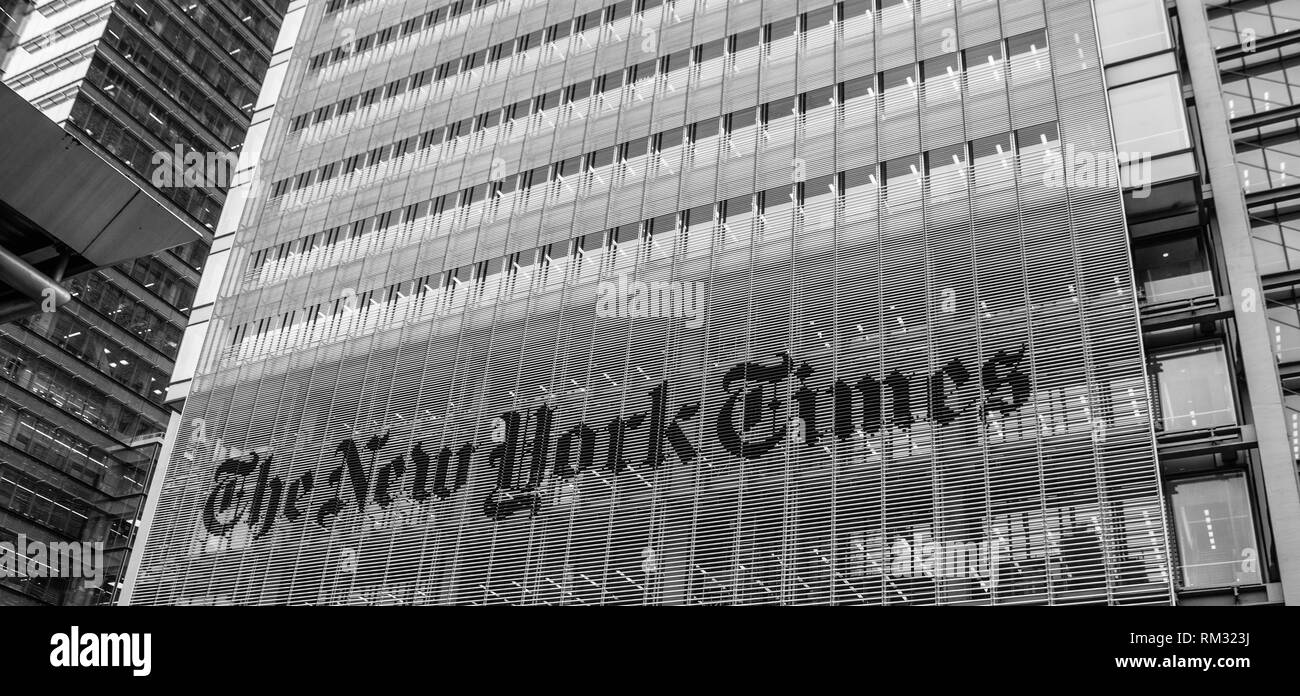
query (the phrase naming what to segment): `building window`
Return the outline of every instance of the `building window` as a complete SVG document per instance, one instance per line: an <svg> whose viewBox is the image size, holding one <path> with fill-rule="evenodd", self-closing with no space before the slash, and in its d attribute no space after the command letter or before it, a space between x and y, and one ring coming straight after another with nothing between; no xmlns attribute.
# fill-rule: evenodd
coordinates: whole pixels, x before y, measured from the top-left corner
<svg viewBox="0 0 1300 696"><path fill-rule="evenodd" d="M1167 14L1162 0L1098 0L1095 4L1099 35L1104 61L1111 64L1170 48Z"/></svg>
<svg viewBox="0 0 1300 696"><path fill-rule="evenodd" d="M1236 147L1241 173L1242 192L1249 193L1266 189L1293 185L1297 183L1296 172L1300 170L1300 154L1297 150L1297 143L1300 139L1300 120L1294 119L1247 131L1240 135Z"/></svg>
<svg viewBox="0 0 1300 696"><path fill-rule="evenodd" d="M1168 75L1112 89L1110 93L1117 148L1118 152L1157 155L1185 150L1190 146L1182 98L1177 75Z"/></svg>
<svg viewBox="0 0 1300 696"><path fill-rule="evenodd" d="M968 94L972 96L989 93L1002 88L1003 41L995 41L963 50L962 64L966 67Z"/></svg>
<svg viewBox="0 0 1300 696"><path fill-rule="evenodd" d="M912 21L912 5L904 0L879 0L878 4L881 20L881 31L886 31L910 25Z"/></svg>
<svg viewBox="0 0 1300 696"><path fill-rule="evenodd" d="M1212 41L1215 49L1238 46L1252 37L1257 40L1300 29L1300 19L1291 3L1274 0L1245 0L1231 3L1228 7L1206 7Z"/></svg>
<svg viewBox="0 0 1300 696"><path fill-rule="evenodd" d="M966 143L951 146L930 151L925 155L926 173L929 178L929 200L931 204L964 199L967 194L966 169Z"/></svg>
<svg viewBox="0 0 1300 696"><path fill-rule="evenodd" d="M1267 298L1267 309L1271 338L1276 359L1279 364L1288 364L1300 362L1300 286L1289 286L1279 289Z"/></svg>
<svg viewBox="0 0 1300 696"><path fill-rule="evenodd" d="M1266 275L1300 268L1300 214L1292 213L1283 214L1273 206L1251 208L1252 235L1256 260L1261 274Z"/></svg>
<svg viewBox="0 0 1300 696"><path fill-rule="evenodd" d="M1282 388L1284 409L1284 414L1289 440L1292 447L1292 459L1300 464L1300 377L1283 378Z"/></svg>
<svg viewBox="0 0 1300 696"><path fill-rule="evenodd" d="M1252 54L1250 62L1240 59L1221 63L1224 100L1231 119L1293 106L1300 100L1300 58L1293 56L1280 60L1274 59L1281 53L1277 50L1258 54Z"/></svg>
<svg viewBox="0 0 1300 696"><path fill-rule="evenodd" d="M1178 544L1181 585L1184 590L1255 584L1262 583L1249 494L1243 474L1236 473L1170 482L1170 497L1174 527Z"/></svg>
<svg viewBox="0 0 1300 696"><path fill-rule="evenodd" d="M1212 343L1158 351L1152 354L1149 370L1154 384L1153 394L1157 402L1159 417L1157 429L1164 432L1190 431L1236 424L1236 414L1234 398L1225 354L1221 344Z"/></svg>
<svg viewBox="0 0 1300 696"><path fill-rule="evenodd" d="M1134 265L1137 284L1142 300L1151 305L1215 295L1214 283L1200 239L1194 232L1172 238L1138 243L1134 249Z"/></svg>

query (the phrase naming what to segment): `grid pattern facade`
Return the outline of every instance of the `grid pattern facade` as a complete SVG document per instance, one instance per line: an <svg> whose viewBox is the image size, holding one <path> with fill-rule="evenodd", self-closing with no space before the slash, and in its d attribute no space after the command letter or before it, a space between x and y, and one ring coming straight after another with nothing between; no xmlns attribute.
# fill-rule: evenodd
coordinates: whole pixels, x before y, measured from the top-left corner
<svg viewBox="0 0 1300 696"><path fill-rule="evenodd" d="M1271 349L1275 356L1283 386L1287 431L1294 459L1300 459L1300 302L1297 298L1300 243L1300 188L1295 177L1300 139L1300 2L1267 2L1207 3L1209 21L1239 166L1240 182L1249 210L1251 235L1262 284L1267 295Z"/></svg>
<svg viewBox="0 0 1300 696"><path fill-rule="evenodd" d="M310 9L272 126L264 195L250 198L146 548L133 603L277 604L1170 603L1172 586L1129 248L1091 1L967 2L519 2L332 3ZM1064 176L1064 151L1112 152L1099 178L1083 186Z"/></svg>

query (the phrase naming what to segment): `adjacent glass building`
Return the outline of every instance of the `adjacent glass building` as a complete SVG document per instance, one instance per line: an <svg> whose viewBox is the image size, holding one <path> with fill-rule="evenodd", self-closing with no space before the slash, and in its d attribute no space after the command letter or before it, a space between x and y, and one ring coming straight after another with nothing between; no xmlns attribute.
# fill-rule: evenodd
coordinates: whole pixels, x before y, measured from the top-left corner
<svg viewBox="0 0 1300 696"><path fill-rule="evenodd" d="M86 148L136 184L189 228L188 243L153 255L88 271L63 282L75 299L57 312L42 312L0 327L0 541L103 542L106 552L105 585L84 589L79 580L0 578L0 604L89 604L109 602L120 584L151 473L171 415L164 398L228 184L217 165L238 156L288 0L220 0L213 2L82 0L0 2L0 66L5 84L66 130L65 149ZM172 177L188 160L201 163L190 180ZM157 232L141 227L137 238ZM165 167L161 155L176 158Z"/></svg>
<svg viewBox="0 0 1300 696"><path fill-rule="evenodd" d="M0 4L0 60L10 50L16 42L18 37L17 30L19 19L26 0L3 0Z"/></svg>
<svg viewBox="0 0 1300 696"><path fill-rule="evenodd" d="M1208 131L1188 66L1201 32L1208 47L1211 23L1201 5L1141 0L847 0L843 2L339 0L290 3L283 42L253 125L260 156L223 214L169 399L185 405L169 436L166 474L156 477L147 542L133 560L131 604L1100 604L1282 601L1299 525L1294 456L1266 448L1285 433L1248 371L1274 368L1247 358L1246 302L1264 295L1236 291L1239 248L1217 229Z"/></svg>

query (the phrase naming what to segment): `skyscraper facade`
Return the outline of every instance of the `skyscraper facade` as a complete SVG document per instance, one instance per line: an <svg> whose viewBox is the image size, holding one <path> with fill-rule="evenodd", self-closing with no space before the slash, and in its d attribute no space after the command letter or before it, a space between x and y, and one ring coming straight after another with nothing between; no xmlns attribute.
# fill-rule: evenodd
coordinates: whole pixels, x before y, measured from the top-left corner
<svg viewBox="0 0 1300 696"><path fill-rule="evenodd" d="M17 32L23 9L26 4L26 0L4 0L0 5L0 60L3 60L4 55L11 50L17 39Z"/></svg>
<svg viewBox="0 0 1300 696"><path fill-rule="evenodd" d="M1236 392L1235 294L1216 292L1219 268L1168 274L1170 252L1205 259L1213 233L1203 196L1209 169L1188 101L1178 15L1157 0L574 1L341 1L290 5L297 39L270 116L257 178L217 232L225 262L204 277L217 298L201 325L202 347L171 393L186 400L129 597L136 604L1111 604L1280 600L1287 555L1274 521L1296 499L1295 468L1242 436L1259 415ZM1191 229L1203 246L1135 250L1134 235L1163 241Z"/></svg>
<svg viewBox="0 0 1300 696"><path fill-rule="evenodd" d="M25 0L0 4L4 36L0 48L3 82L68 132L67 148L83 148L103 159L169 211L190 231L184 245L148 256L82 273L63 282L74 299L57 311L44 311L0 327L0 541L103 543L105 559L104 585L88 588L66 578L6 576L0 579L0 604L82 604L108 602L119 586L153 465L171 414L164 397L228 183L223 169L240 152L287 0L222 0L199 3L100 0L32 2Z"/></svg>

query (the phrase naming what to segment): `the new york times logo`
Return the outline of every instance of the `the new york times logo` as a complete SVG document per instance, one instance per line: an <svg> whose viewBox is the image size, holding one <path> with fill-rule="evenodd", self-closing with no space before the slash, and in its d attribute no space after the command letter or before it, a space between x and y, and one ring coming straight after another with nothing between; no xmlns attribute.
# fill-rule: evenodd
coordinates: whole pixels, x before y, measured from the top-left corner
<svg viewBox="0 0 1300 696"><path fill-rule="evenodd" d="M50 665L57 668L75 667L86 668L130 668L134 676L141 677L150 675L152 671L151 644L151 633L81 633L79 626L72 626L68 633L54 633L50 640Z"/></svg>
<svg viewBox="0 0 1300 696"><path fill-rule="evenodd" d="M564 481L592 469L618 474L635 467L655 469L674 459L684 465L698 460L700 449L688 434L700 430L692 421L701 416L702 400L694 399L672 406L667 380L645 393L648 408L594 423L581 422L557 434L554 408L546 404L527 411L504 412L489 422L487 443L466 442L437 448L416 440L407 452L381 464L379 455L391 437L387 431L360 444L349 437L331 449L340 462L322 476L309 471L288 482L272 472L274 455L253 454L223 460L214 471L215 484L202 508L202 521L209 534L220 537L239 533L255 540L269 534L281 518L291 523L309 519L326 528L350 507L365 515L371 505L386 511L400 498L419 505L449 498L467 487L475 456L486 451L486 462L496 474L495 487L480 506L484 515L498 521L518 512L538 513L542 503L541 487L547 479ZM747 362L733 365L723 373L719 386L724 396L707 432L731 455L746 460L759 459L783 445L824 449L832 442L904 433L923 421L938 429L966 416L990 424L1022 409L1032 396L1031 379L1022 368L1026 349L1000 350L979 364L953 358L932 373L845 374L826 389L809 385L816 368L782 353L771 363ZM644 450L633 453L627 445L633 430L644 434Z"/></svg>

